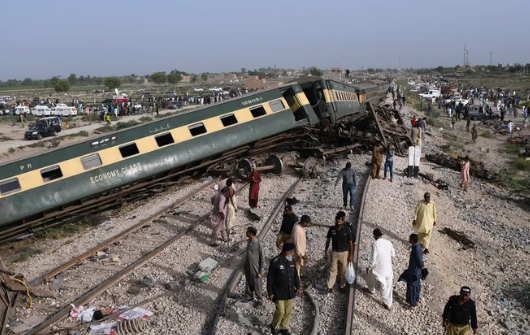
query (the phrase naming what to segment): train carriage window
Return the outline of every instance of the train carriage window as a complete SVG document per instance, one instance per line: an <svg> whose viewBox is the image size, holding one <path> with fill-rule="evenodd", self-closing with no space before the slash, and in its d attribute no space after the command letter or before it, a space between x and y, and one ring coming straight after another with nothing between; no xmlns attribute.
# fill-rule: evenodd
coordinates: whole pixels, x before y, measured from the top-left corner
<svg viewBox="0 0 530 335"><path fill-rule="evenodd" d="M250 111L251 112L253 117L255 118L260 117L267 114L263 106L259 105L251 108Z"/></svg>
<svg viewBox="0 0 530 335"><path fill-rule="evenodd" d="M63 177L62 171L58 165L56 165L51 167L44 169L40 171L43 181L46 182L52 181Z"/></svg>
<svg viewBox="0 0 530 335"><path fill-rule="evenodd" d="M227 115L220 117L222 123L224 127L227 127L238 123L238 121L234 114L230 114L228 115Z"/></svg>
<svg viewBox="0 0 530 335"><path fill-rule="evenodd" d="M119 150L123 158L126 158L135 155L139 153L139 150L135 142L130 144L119 147Z"/></svg>
<svg viewBox="0 0 530 335"><path fill-rule="evenodd" d="M86 170L97 167L102 165L102 162L100 157L99 154L96 153L82 158L81 157L81 162L85 170Z"/></svg>
<svg viewBox="0 0 530 335"><path fill-rule="evenodd" d="M165 146L171 144L175 143L174 142L173 135L172 137L171 133L166 133L155 137L155 139L159 147Z"/></svg>
<svg viewBox="0 0 530 335"><path fill-rule="evenodd" d="M0 183L0 194L5 195L13 192L18 191L21 189L20 184L18 178L14 178Z"/></svg>
<svg viewBox="0 0 530 335"><path fill-rule="evenodd" d="M273 112L275 112L280 111L285 109L285 107L282 101L280 100L276 100L268 103Z"/></svg>
<svg viewBox="0 0 530 335"><path fill-rule="evenodd" d="M206 133L207 132L206 128L202 122L189 126L188 128L192 136L195 136Z"/></svg>

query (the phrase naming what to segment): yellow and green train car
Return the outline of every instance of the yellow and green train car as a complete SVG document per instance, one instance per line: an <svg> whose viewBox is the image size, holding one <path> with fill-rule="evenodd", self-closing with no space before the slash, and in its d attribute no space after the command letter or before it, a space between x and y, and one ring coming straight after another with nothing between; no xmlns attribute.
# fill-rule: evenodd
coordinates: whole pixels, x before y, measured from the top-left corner
<svg viewBox="0 0 530 335"><path fill-rule="evenodd" d="M83 201L101 193L124 187L169 171L182 168L224 152L297 127L317 124L319 120L299 84L289 84L203 108L181 113L155 121L61 148L29 158L8 163L0 166L0 230L13 228L48 216L70 206L83 207Z"/></svg>

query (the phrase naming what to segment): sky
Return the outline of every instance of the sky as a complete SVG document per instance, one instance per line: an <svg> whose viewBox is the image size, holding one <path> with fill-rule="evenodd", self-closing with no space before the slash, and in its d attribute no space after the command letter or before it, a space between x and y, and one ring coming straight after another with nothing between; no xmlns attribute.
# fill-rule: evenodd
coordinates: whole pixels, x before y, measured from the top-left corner
<svg viewBox="0 0 530 335"><path fill-rule="evenodd" d="M530 0L449 0L439 1L417 0L343 0L206 0L196 1L174 0L3 0L0 22L1 41L0 80L32 78L43 79L58 75L66 77L70 74L100 76L143 75L175 69L196 73L207 72L226 72L265 67L298 68L315 66L321 68L340 67L344 69L397 68L401 57L401 68L413 68L462 65L464 42L468 45L470 64L490 64L490 50L493 54L493 63L530 62L530 50L528 20Z"/></svg>

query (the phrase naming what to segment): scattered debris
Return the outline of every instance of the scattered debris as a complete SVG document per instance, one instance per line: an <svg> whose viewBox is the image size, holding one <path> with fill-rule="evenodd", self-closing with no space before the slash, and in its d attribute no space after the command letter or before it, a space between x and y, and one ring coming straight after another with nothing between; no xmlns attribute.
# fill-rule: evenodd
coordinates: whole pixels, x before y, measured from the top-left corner
<svg viewBox="0 0 530 335"><path fill-rule="evenodd" d="M206 272L210 272L218 266L218 262L211 258L207 258L199 263L199 267L201 271Z"/></svg>
<svg viewBox="0 0 530 335"><path fill-rule="evenodd" d="M261 217L250 209L247 210L247 215L250 220L256 221L260 221L261 219Z"/></svg>
<svg viewBox="0 0 530 335"><path fill-rule="evenodd" d="M117 335L134 334L144 331L146 327L146 323L144 319L133 319L131 320L126 320L117 324Z"/></svg>
<svg viewBox="0 0 530 335"><path fill-rule="evenodd" d="M461 171L461 162L463 161L463 157L459 157L458 155L450 155L442 153L436 154L427 154L426 156L427 160L435 163L449 168L456 171ZM491 181L495 181L499 179L499 173L495 173L486 169L483 162L477 161L470 159L471 163L470 170L470 175L479 178Z"/></svg>
<svg viewBox="0 0 530 335"><path fill-rule="evenodd" d="M461 232L455 231L451 229L446 227L447 228L443 228L440 232L446 234L457 241L463 244L463 250L464 250L475 247L475 243L465 236L465 234Z"/></svg>

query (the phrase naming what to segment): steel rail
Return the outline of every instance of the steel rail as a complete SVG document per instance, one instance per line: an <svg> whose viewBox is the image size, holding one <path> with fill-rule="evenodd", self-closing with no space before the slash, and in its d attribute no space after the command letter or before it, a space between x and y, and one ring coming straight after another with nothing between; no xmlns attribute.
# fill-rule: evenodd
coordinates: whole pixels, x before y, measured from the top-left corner
<svg viewBox="0 0 530 335"><path fill-rule="evenodd" d="M216 178L185 196L177 201L168 206L165 207L145 220L143 220L120 233L114 236L93 248L65 263L35 279L30 282L31 285L36 285L72 267L95 254L100 250L121 239L137 231L147 224L169 212L175 208L180 206L197 194L216 182L220 180L220 178Z"/></svg>
<svg viewBox="0 0 530 335"><path fill-rule="evenodd" d="M369 188L371 178L368 174L362 195L361 202L359 208L359 213L357 222L356 233L356 239L354 245L354 258L353 260L355 272L357 275L359 266L358 262L359 256L359 249L361 240L362 224L363 219L365 202L367 193ZM357 280L351 285L349 286L348 303L346 315L344 335L353 335L354 327L355 303L355 296L357 288Z"/></svg>
<svg viewBox="0 0 530 335"><path fill-rule="evenodd" d="M33 328L27 331L24 335L33 335L38 334L52 325L58 322L70 314L71 304L78 306L85 304L103 293L109 288L116 284L121 280L138 268L142 266L165 250L169 246L188 234L204 221L209 218L210 213L207 213L200 218L191 225L183 232L176 235L168 239L168 240L137 260L96 286L83 294L70 303L63 307L61 309ZM238 194L246 188L248 184L236 191Z"/></svg>
<svg viewBox="0 0 530 335"><path fill-rule="evenodd" d="M212 322L212 325L208 331L208 335L215 335L217 331L217 326L226 304L227 299L232 295L233 291L243 275L243 267L245 259L242 259L236 270L232 273L228 282L227 287L218 305L215 316ZM278 201L272 211L257 237L261 239L267 234L280 211L284 208L286 198L288 198L299 184L303 177L299 177L287 191L282 196Z"/></svg>

